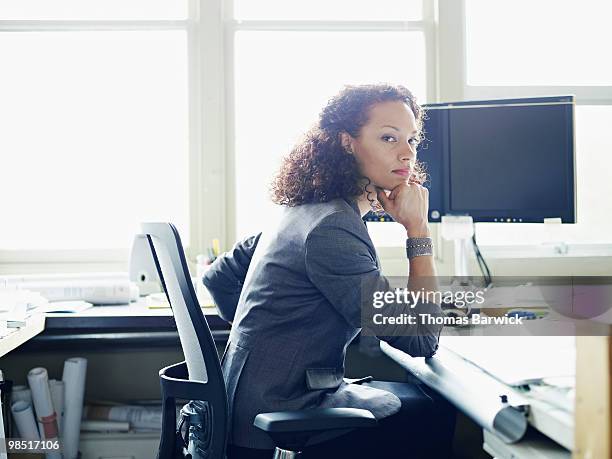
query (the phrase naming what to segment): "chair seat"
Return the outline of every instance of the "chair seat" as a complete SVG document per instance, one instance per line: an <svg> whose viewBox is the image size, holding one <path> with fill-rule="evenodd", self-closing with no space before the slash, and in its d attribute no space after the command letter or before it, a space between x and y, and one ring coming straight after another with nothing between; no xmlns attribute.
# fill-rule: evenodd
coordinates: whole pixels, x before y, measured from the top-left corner
<svg viewBox="0 0 612 459"><path fill-rule="evenodd" d="M369 410L350 408L317 408L298 411L289 411L261 413L256 416L253 424L260 429L270 434L281 433L314 432L340 429L351 429L376 426L377 421Z"/></svg>

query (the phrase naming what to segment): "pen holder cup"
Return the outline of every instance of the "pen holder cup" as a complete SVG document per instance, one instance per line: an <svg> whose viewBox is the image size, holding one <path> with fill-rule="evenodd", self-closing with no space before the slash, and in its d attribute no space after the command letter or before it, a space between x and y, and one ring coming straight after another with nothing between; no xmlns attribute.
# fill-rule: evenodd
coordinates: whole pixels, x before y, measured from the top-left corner
<svg viewBox="0 0 612 459"><path fill-rule="evenodd" d="M202 281L204 274L210 269L211 265L198 262L196 269L196 295L199 303L201 307L214 307L214 303L212 298L206 287L204 285ZM200 255L197 260L200 261Z"/></svg>

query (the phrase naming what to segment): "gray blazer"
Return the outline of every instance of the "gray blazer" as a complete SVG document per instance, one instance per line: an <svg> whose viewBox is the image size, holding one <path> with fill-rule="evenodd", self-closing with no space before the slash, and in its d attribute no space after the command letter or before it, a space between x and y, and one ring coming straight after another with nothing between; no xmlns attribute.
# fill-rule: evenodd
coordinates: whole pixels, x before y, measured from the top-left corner
<svg viewBox="0 0 612 459"><path fill-rule="evenodd" d="M337 199L326 203L310 204L285 208L275 230L244 240L214 262L203 281L213 297L222 318L233 323L222 363L232 417L230 443L248 448L274 448L268 435L253 426L254 417L261 412L305 409L315 407L348 407L368 409L379 419L397 412L402 404L394 394L378 389L347 383L343 380L346 347L361 330L361 298L369 296L364 290L391 290L388 280L382 275L375 249L354 201ZM437 348L439 329L411 336L381 337L394 346L414 356L432 356Z"/></svg>

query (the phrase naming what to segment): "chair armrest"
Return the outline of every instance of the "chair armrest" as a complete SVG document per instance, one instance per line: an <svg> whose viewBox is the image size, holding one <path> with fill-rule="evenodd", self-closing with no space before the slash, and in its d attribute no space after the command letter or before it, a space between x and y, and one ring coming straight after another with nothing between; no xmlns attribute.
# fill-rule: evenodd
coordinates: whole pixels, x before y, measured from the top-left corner
<svg viewBox="0 0 612 459"><path fill-rule="evenodd" d="M341 429L349 429L375 426L377 422L375 418L370 411L362 409L346 408L318 408L296 411L285 411L279 412L261 413L256 416L253 425L268 433L311 432Z"/></svg>

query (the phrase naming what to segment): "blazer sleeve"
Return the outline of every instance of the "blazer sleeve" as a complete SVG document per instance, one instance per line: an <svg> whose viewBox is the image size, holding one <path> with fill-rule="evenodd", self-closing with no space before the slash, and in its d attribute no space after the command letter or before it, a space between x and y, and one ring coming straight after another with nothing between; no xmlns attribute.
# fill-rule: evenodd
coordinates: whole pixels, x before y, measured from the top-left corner
<svg viewBox="0 0 612 459"><path fill-rule="evenodd" d="M306 241L305 260L307 276L335 309L340 314L355 328L362 328L363 323L368 321L373 310L372 299L375 291L394 291L387 278L383 275L376 261L376 254L372 252L371 243L364 238L363 232L356 229L353 221L338 213L327 217L309 233ZM393 346L413 356L431 357L438 348L438 340L441 327L423 327L418 324L410 327L393 325L382 327L369 327L368 333L386 341ZM406 305L397 305L386 310L387 314L400 314ZM439 306L428 302L424 308L435 315L440 311Z"/></svg>
<svg viewBox="0 0 612 459"><path fill-rule="evenodd" d="M261 233L259 233L236 243L232 250L221 255L214 261L209 269L203 277L202 282L210 293L221 317L225 320L229 322L233 321L244 281L252 258L258 243Z"/></svg>

